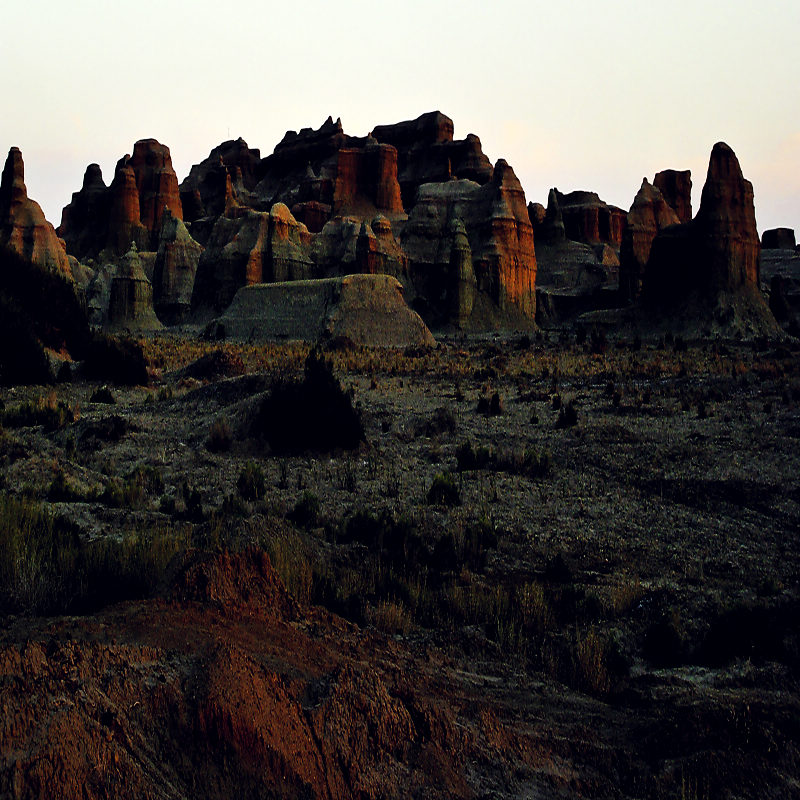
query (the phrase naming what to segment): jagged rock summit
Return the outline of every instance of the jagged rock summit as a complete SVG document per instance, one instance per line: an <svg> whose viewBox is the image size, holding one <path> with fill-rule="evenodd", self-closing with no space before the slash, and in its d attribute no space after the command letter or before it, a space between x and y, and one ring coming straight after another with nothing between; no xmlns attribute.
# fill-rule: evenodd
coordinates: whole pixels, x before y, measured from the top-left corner
<svg viewBox="0 0 800 800"><path fill-rule="evenodd" d="M19 256L24 261L71 278L73 274L72 264L68 258L64 242L59 239L52 225L47 221L39 204L28 197L27 190L24 180L24 164L21 151L13 146L9 151L0 180L0 248L5 248Z"/></svg>
<svg viewBox="0 0 800 800"><path fill-rule="evenodd" d="M654 237L644 276L643 299L648 307L663 312L679 312L696 316L698 325L709 330L738 332L744 335L775 334L779 330L760 290L760 244L756 223L752 183L744 178L737 157L727 144L720 142L713 147L699 209L695 218L689 222L664 228Z"/></svg>

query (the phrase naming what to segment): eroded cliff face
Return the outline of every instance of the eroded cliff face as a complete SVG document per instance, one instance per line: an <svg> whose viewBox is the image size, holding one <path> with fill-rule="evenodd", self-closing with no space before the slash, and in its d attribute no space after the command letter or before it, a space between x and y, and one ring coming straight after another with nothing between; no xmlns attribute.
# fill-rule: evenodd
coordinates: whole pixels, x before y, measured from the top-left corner
<svg viewBox="0 0 800 800"><path fill-rule="evenodd" d="M185 321L190 311L192 293L199 260L204 248L192 238L182 220L172 216L167 208L162 217L159 245L154 266L153 283L154 306L157 316L166 324L177 324Z"/></svg>
<svg viewBox="0 0 800 800"><path fill-rule="evenodd" d="M59 234L64 238L69 253L80 260L117 258L125 254L133 242L140 251L155 251L158 247L162 214L166 207L176 219L182 219L183 215L176 174L172 166L169 148L152 138L135 142L132 155L127 155L118 160L111 186L105 187L99 165L93 164L86 168L82 189L73 194L70 204L63 209Z"/></svg>
<svg viewBox="0 0 800 800"><path fill-rule="evenodd" d="M727 144L720 142L712 149L706 181L703 188L700 209L694 219L677 227L669 228L654 238L646 270L645 285L649 301L655 303L674 302L694 291L708 298L720 292L758 291L759 277L760 244L756 224L752 184L744 178L738 161L733 151Z"/></svg>
<svg viewBox="0 0 800 800"><path fill-rule="evenodd" d="M641 291L641 283L650 254L652 243L659 231L672 225L681 224L678 215L665 199L659 189L649 183L645 177L628 214L620 251L620 296L623 302L631 302L637 299Z"/></svg>
<svg viewBox="0 0 800 800"><path fill-rule="evenodd" d="M73 270L63 241L59 239L53 226L47 221L39 204L28 197L24 179L24 164L21 151L13 146L9 151L0 180L0 248L5 248L19 256L24 261L72 278Z"/></svg>
<svg viewBox="0 0 800 800"><path fill-rule="evenodd" d="M401 244L408 255L411 280L418 294L425 298L443 299L453 322L452 309L459 308L458 316L463 324L465 304L452 296L452 287L462 280L454 275L452 255L454 248L464 250L456 241L459 222L463 225L470 249L470 260L475 282L475 300L489 301L498 313L532 320L535 315L536 259L533 242L533 231L521 187L513 171L504 160L499 160L490 181L483 186L468 180L426 184L419 188L416 204L402 235ZM486 303L474 303L470 324L488 324L493 311ZM473 282L464 265L464 281ZM475 311L484 318L475 319ZM464 262L463 254L455 261Z"/></svg>
<svg viewBox="0 0 800 800"><path fill-rule="evenodd" d="M341 275L351 272L384 273L397 277L432 320L467 327L529 324L534 319L536 264L532 229L522 189L511 168L502 160L492 167L475 135L454 141L452 120L437 111L410 121L379 127L363 138L346 135L340 120L327 119L320 128L289 132L265 159L241 139L221 143L178 187L168 148L151 138L135 143L133 154L119 160L111 186L105 187L98 166L87 168L83 186L63 212L62 231L76 256L114 262L134 243L147 263L157 262L153 271L155 299L161 315L170 321L185 319L186 296L191 295L191 312L223 310L240 287L263 281L281 281ZM469 252L460 243L452 254L455 217L460 217ZM426 208L435 208L436 220L420 233ZM463 195L452 212L450 183ZM407 218L422 203L412 225Z"/></svg>

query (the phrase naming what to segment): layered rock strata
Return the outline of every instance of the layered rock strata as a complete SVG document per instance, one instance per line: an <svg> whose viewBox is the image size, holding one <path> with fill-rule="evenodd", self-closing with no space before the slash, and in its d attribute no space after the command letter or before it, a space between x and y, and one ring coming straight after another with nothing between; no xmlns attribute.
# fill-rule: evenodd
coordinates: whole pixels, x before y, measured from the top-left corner
<svg viewBox="0 0 800 800"><path fill-rule="evenodd" d="M136 247L132 245L129 251L120 261L111 282L106 327L110 330L117 331L121 330L132 331L157 330L164 327L156 316L153 306L153 286L147 278L142 267Z"/></svg>
<svg viewBox="0 0 800 800"><path fill-rule="evenodd" d="M0 181L0 247L16 254L24 261L71 278L73 277L73 269L63 241L59 239L53 226L47 221L41 208L37 202L29 198L24 180L24 164L21 151L13 146L7 156Z"/></svg>
<svg viewBox="0 0 800 800"><path fill-rule="evenodd" d="M421 318L405 304L401 283L388 275L351 275L337 278L254 285L240 289L224 315L210 323L207 333L215 339L230 338L251 341L301 341L316 342L329 338L343 337L358 344L397 347L414 345L435 346L435 340Z"/></svg>

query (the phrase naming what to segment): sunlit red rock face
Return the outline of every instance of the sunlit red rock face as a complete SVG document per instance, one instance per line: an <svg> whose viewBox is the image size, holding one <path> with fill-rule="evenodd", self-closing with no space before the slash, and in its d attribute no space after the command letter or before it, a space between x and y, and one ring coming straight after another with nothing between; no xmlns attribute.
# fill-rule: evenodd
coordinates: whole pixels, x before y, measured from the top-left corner
<svg viewBox="0 0 800 800"><path fill-rule="evenodd" d="M175 218L182 219L183 215L176 174L172 166L169 148L153 139L136 141L131 157L127 155L118 161L111 185L105 188L99 166L91 165L87 168L81 190L73 194L70 204L63 209L59 234L64 238L69 253L80 259L97 258L102 255L111 258L124 254L133 242L141 250L156 250L158 244L163 209L167 207Z"/></svg>
<svg viewBox="0 0 800 800"><path fill-rule="evenodd" d="M692 187L691 174L690 170L680 171L669 169L655 174L654 185L661 193L666 201L675 212L682 223L692 220L692 212L691 193Z"/></svg>
<svg viewBox="0 0 800 800"><path fill-rule="evenodd" d="M424 184L418 191L417 201L402 235L401 243L409 258L411 277L416 292L423 298L447 297L443 306L451 312L455 308L464 308L467 298L452 297L453 286L460 286L459 292L467 292L472 279L466 266L464 248L457 235L459 221L464 225L469 245L469 256L474 277L472 325L489 324L494 312L532 320L535 314L536 259L533 241L533 233L522 189L513 171L504 160L499 160L490 181L484 186L465 180ZM454 264L460 264L459 275L455 274ZM453 254L454 247L462 249L460 254Z"/></svg>
<svg viewBox="0 0 800 800"><path fill-rule="evenodd" d="M649 258L653 241L658 232L671 225L676 225L680 223L678 215L666 201L659 189L649 183L645 177L628 214L620 251L620 297L625 302L632 302L640 295L642 278Z"/></svg>
<svg viewBox="0 0 800 800"><path fill-rule="evenodd" d="M645 276L645 295L649 302L660 305L679 301L694 291L709 299L720 292L759 291L760 243L756 226L752 183L744 178L738 161L732 149L727 144L719 142L712 149L706 182L703 188L700 208L695 218L690 222L668 228L657 235L653 242Z"/></svg>
<svg viewBox="0 0 800 800"><path fill-rule="evenodd" d="M9 150L0 181L0 247L10 250L27 262L72 277L72 269L63 241L59 239L53 226L47 221L41 208L36 202L28 197L24 179L24 162L19 148L13 147Z"/></svg>

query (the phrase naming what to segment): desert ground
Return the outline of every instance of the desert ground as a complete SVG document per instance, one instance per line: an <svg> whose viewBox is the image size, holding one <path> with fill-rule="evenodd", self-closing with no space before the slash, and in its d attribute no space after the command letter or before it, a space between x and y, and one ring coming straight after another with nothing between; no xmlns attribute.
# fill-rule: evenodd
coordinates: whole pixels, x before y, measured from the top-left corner
<svg viewBox="0 0 800 800"><path fill-rule="evenodd" d="M302 379L309 346L212 344L184 334L160 334L141 340L151 378L148 386L107 386L83 381L2 389L3 622L0 626L0 795L11 797L51 796L57 785L65 797L337 797L788 797L800 794L800 643L798 639L800 559L800 350L786 344L623 340L609 334L546 333L443 338L437 348L378 349L333 342L319 356L341 390L334 403ZM303 404L270 406L265 400L293 384ZM359 442L339 441L352 413L364 428Z"/></svg>

